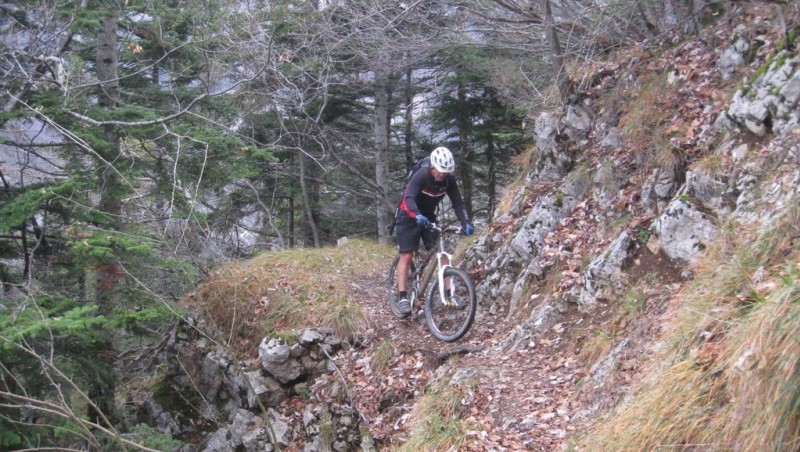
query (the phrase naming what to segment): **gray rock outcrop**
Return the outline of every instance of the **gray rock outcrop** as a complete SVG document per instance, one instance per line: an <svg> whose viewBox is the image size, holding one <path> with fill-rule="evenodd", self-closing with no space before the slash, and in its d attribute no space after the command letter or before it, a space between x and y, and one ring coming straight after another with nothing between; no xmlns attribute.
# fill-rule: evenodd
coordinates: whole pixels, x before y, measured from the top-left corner
<svg viewBox="0 0 800 452"><path fill-rule="evenodd" d="M718 229L711 217L698 209L695 205L688 202L681 198L675 198L670 204L662 215L655 221L651 227L652 232L659 238L661 248L671 259L684 263L692 263L708 246L716 237Z"/></svg>
<svg viewBox="0 0 800 452"><path fill-rule="evenodd" d="M308 445L307 450L322 450L323 445L334 450L349 450L350 445L362 442L354 410L331 401L313 399L306 404L309 413L329 413L325 416L306 416L305 425L299 430L277 410L281 403L301 392L306 394L313 380L331 371L329 356L335 355L344 343L330 333L311 329L302 331L296 336L263 339L259 348L259 366L254 368L236 362L224 348L214 345L197 331L195 320L188 318L175 328L165 352L165 360L170 364L157 386L164 389L146 397L141 412L157 431L175 436L198 434L198 419L203 419L204 429L211 425L218 426L201 441L201 450L209 452L258 451L278 450L301 440ZM327 438L319 438L322 421L337 429Z"/></svg>
<svg viewBox="0 0 800 452"><path fill-rule="evenodd" d="M588 265L583 278L584 284L581 288L578 303L584 309L597 302L610 300L614 294L622 290L626 281L623 270L629 258L629 253L634 244L630 232L626 230L617 237L601 255L596 258Z"/></svg>
<svg viewBox="0 0 800 452"><path fill-rule="evenodd" d="M778 135L783 134L798 124L800 117L800 112L797 107L800 99L800 56L783 51L773 58L767 71L756 79L748 88L737 91L726 114L736 123L758 136L763 136L771 131Z"/></svg>

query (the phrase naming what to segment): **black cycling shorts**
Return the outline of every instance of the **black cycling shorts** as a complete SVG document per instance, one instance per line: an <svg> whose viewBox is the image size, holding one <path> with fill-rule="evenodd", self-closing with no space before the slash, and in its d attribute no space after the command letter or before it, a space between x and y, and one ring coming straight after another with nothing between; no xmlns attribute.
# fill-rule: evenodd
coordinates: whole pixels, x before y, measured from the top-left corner
<svg viewBox="0 0 800 452"><path fill-rule="evenodd" d="M397 214L395 228L399 253L418 251L420 239L421 237L425 247L428 251L433 248L437 239L436 233L430 229L424 228L418 225L415 219L411 218L402 211ZM431 221L435 222L435 218L428 217Z"/></svg>

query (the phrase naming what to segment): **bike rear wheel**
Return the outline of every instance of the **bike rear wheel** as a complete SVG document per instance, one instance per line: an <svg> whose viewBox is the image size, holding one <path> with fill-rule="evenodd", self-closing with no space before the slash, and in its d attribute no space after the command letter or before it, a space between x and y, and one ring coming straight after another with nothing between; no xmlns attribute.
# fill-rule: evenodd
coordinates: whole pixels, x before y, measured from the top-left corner
<svg viewBox="0 0 800 452"><path fill-rule="evenodd" d="M397 283L396 272L400 256L399 254L394 259L389 271L388 278L388 285L387 300L393 315L398 318L404 318L409 315L400 311L397 304L399 291ZM416 294L413 289L414 283L411 278L414 278L415 270L416 269L414 260L412 259L409 267L408 294L408 300L413 304Z"/></svg>
<svg viewBox="0 0 800 452"><path fill-rule="evenodd" d="M450 281L451 294L462 302L458 307L442 303L439 290L439 279L434 280L427 294L424 309L426 322L430 331L437 339L447 342L451 342L459 339L465 335L473 323L477 308L477 300L473 282L466 272L457 268L449 267L444 270L444 278Z"/></svg>

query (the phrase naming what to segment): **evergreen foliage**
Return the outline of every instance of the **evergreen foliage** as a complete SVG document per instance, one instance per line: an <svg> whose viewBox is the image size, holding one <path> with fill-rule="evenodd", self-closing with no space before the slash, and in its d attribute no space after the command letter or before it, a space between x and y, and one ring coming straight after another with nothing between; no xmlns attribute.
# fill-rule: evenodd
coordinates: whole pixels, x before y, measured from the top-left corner
<svg viewBox="0 0 800 452"><path fill-rule="evenodd" d="M58 182L36 184L20 189L8 190L0 193L0 232L7 232L18 229L30 219L40 212L45 211L61 213L65 219L69 218L69 211L65 201L81 196L83 189L82 183L73 177L66 180Z"/></svg>
<svg viewBox="0 0 800 452"><path fill-rule="evenodd" d="M56 445L60 435L70 431L80 431L65 413L72 413L80 418L87 402L77 388L93 386L110 387L116 378L113 368L97 358L98 354L108 353L108 341L112 333L108 319L98 314L98 306L71 299L40 296L13 310L7 309L0 310L0 387L4 392L24 394L24 399L4 398L6 408L0 409L0 446L20 446L33 447L44 444ZM35 405L24 400L50 401L59 409L26 411L21 407Z"/></svg>
<svg viewBox="0 0 800 452"><path fill-rule="evenodd" d="M495 147L505 159L520 142L518 109L498 93L485 63L488 53L468 50L469 37L458 31L463 18L444 3L418 4L413 8L390 2L317 5L293 0L242 3L213 0L196 2L150 1L67 3L44 0L32 12L26 2L5 2L0 32L12 50L0 56L4 76L0 84L0 142L12 157L0 167L0 254L5 298L0 306L1 381L18 385L10 393L26 392L41 401L56 399L54 384L70 392L62 408L79 420L42 416L43 426L34 427L18 410L0 414L0 447L31 446L33 437L44 437L55 447L77 437L86 420L102 421L87 405L115 392L121 382L112 367L118 349L161 333L182 311L173 304L216 262L252 255L266 248L332 243L342 235L376 237L375 214L399 188L376 183L373 70L388 68L388 116L399 125L405 105L399 82L408 70L413 81L411 103L434 113L434 121L422 120L390 137L391 159L399 161L403 138L420 153L454 140L476 151L462 160L478 176L467 183L481 190L496 171L479 158ZM339 299L325 321L341 332L361 328L361 318L353 307ZM173 443L140 426L130 433L157 448ZM114 77L102 78L100 50L118 59ZM449 94L460 82L469 88L466 103ZM391 165L390 181L401 181L406 165ZM111 404L97 408L116 422ZM113 24L115 33L102 33Z"/></svg>

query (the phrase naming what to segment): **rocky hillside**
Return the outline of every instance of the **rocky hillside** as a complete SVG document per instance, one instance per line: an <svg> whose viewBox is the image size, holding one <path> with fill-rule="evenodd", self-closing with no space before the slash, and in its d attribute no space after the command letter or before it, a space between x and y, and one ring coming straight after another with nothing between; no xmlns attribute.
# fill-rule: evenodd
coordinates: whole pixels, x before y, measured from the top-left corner
<svg viewBox="0 0 800 452"><path fill-rule="evenodd" d="M794 47L800 21L796 6L735 5L689 41L678 34L616 50L606 61L578 69L581 94L564 110L532 114L529 129L538 144L520 160L520 179L507 189L500 211L465 251L462 264L477 282L480 304L475 326L459 344L442 344L431 338L419 316L395 321L384 302L382 288L392 249L371 248L366 252L379 264L355 267L345 295L329 290L359 307L332 322L312 321L290 334L259 336L253 320L277 308L272 293L298 294L291 271L260 293L243 289L277 271L262 259L241 282L224 271L207 283L233 285L225 301L247 291L245 323L249 329L232 352L206 333L235 327L209 315L180 325L160 349L165 363L157 390L140 399L143 416L163 431L193 443L183 450L560 450L651 450L661 446L718 450L798 450L800 366L800 132L800 59ZM331 254L313 268L320 275L342 268ZM186 301L191 308L209 301L208 287Z"/></svg>

